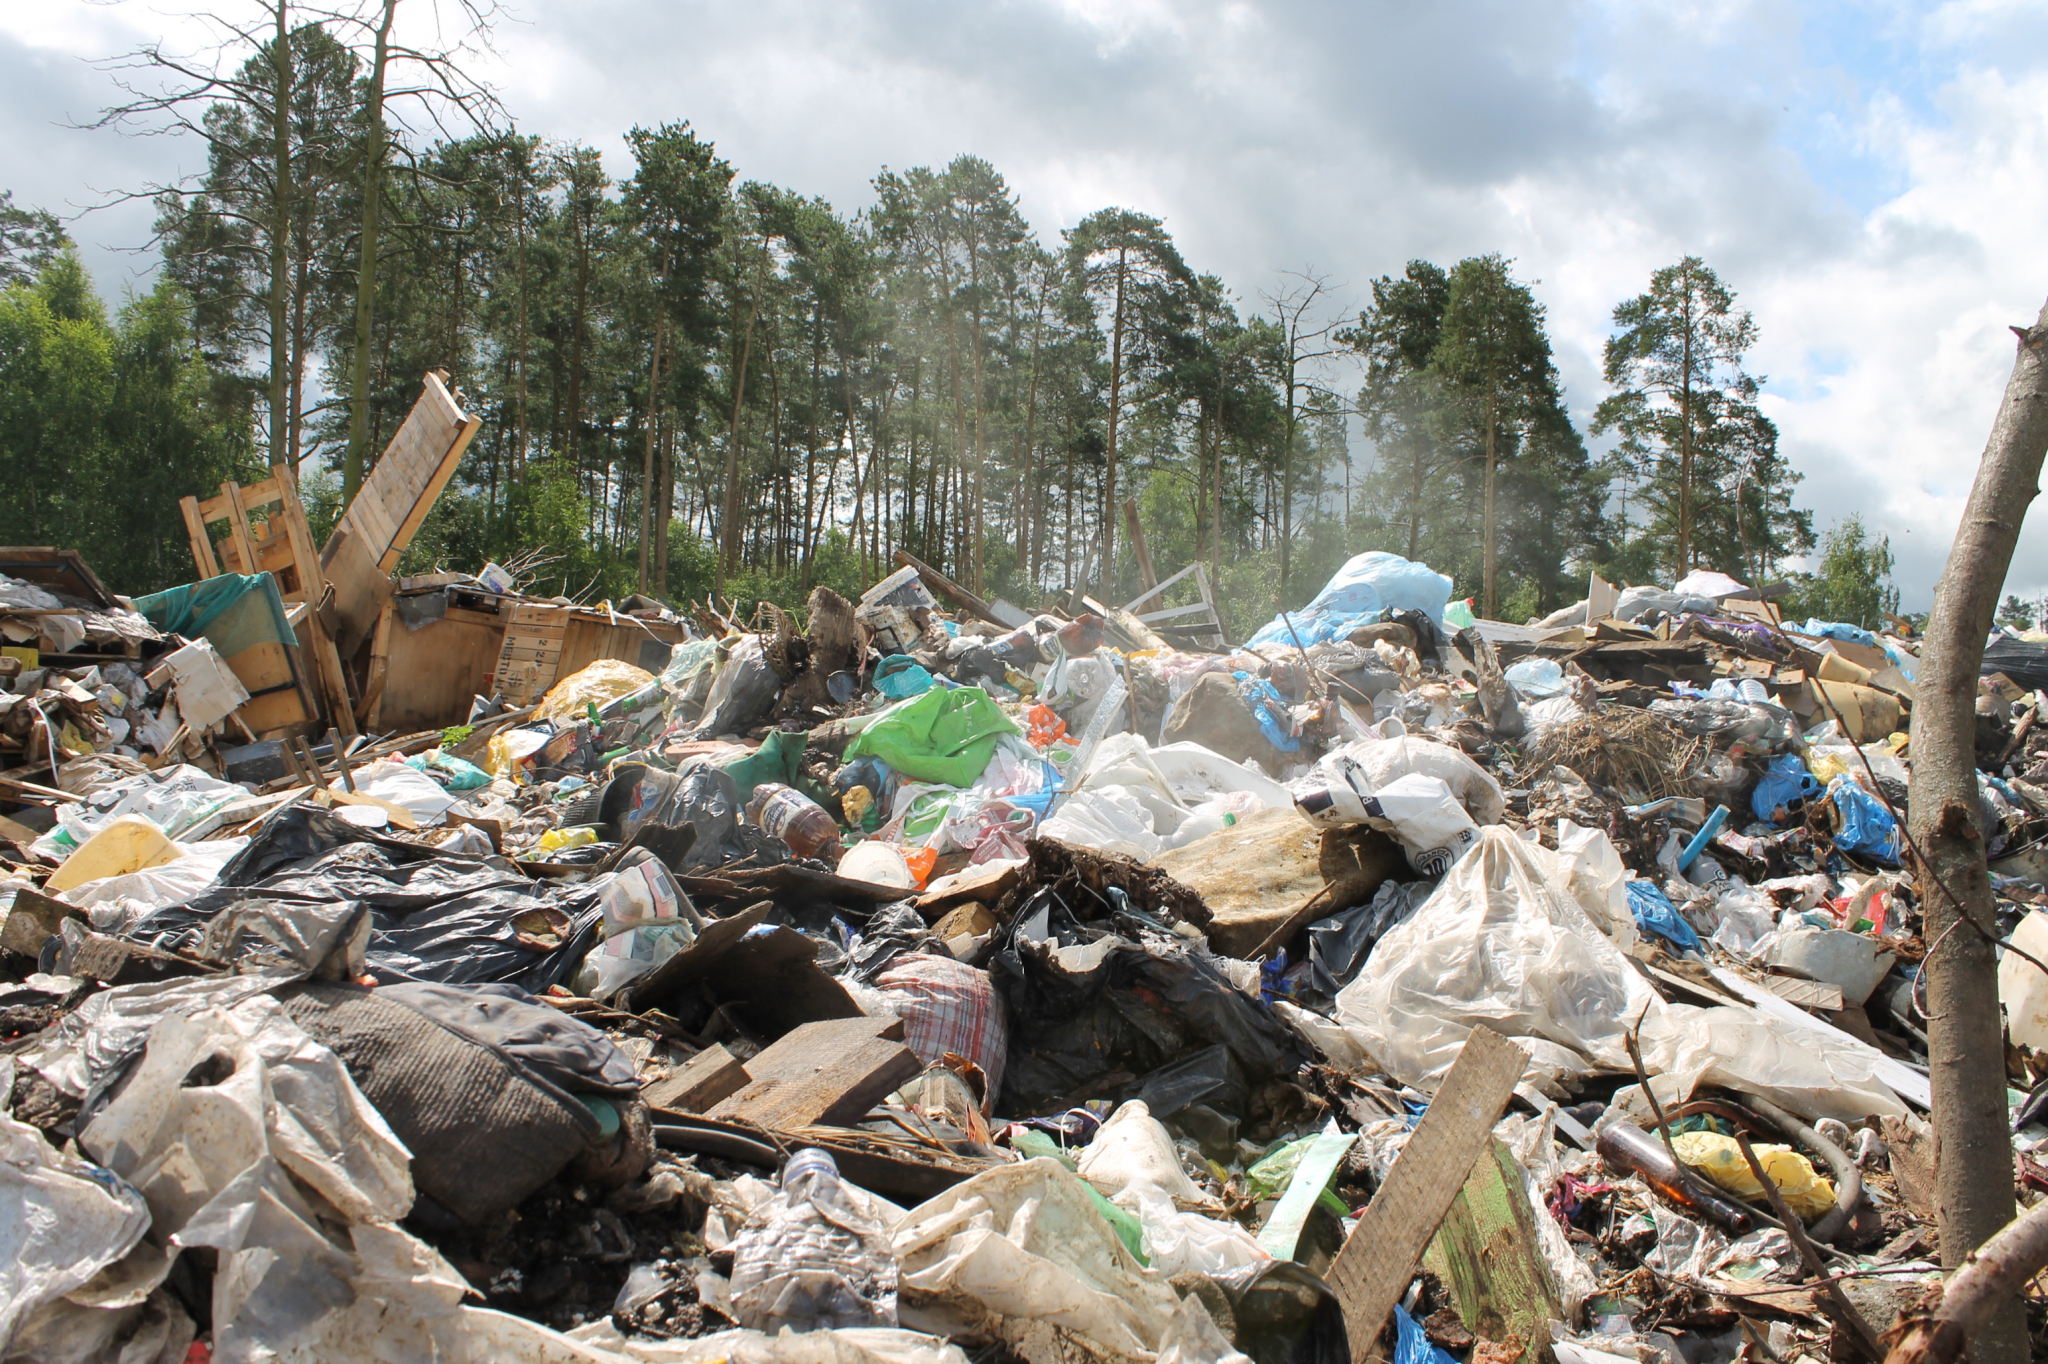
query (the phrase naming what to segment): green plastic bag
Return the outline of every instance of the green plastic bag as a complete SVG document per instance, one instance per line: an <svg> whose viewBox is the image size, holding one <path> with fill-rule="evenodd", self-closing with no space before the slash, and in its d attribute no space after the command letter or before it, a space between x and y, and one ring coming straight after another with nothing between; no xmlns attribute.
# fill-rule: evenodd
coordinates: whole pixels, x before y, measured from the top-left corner
<svg viewBox="0 0 2048 1364"><path fill-rule="evenodd" d="M1020 727L980 688L934 688L882 711L847 747L843 758L848 762L863 756L874 756L910 779L965 788L973 785L987 765L1001 735L1022 733Z"/></svg>
<svg viewBox="0 0 2048 1364"><path fill-rule="evenodd" d="M1084 1180L1083 1186L1095 1207L1140 1265L1149 1267L1150 1259L1145 1250L1142 1224L1136 1216L1111 1202L1092 1185ZM1051 1157L1071 1171L1077 1170L1077 1161L1051 1135L1034 1130L1025 1130L1013 1139L1013 1147L1027 1159Z"/></svg>

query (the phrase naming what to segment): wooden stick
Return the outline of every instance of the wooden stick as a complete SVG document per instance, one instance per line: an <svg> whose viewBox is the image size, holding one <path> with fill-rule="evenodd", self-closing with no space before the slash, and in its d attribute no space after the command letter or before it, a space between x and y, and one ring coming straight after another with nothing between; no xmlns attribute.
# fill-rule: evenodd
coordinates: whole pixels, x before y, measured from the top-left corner
<svg viewBox="0 0 2048 1364"><path fill-rule="evenodd" d="M354 783L343 741L337 729L331 726L326 733L334 754L336 763L341 781L345 790L350 793L355 793L357 789Z"/></svg>

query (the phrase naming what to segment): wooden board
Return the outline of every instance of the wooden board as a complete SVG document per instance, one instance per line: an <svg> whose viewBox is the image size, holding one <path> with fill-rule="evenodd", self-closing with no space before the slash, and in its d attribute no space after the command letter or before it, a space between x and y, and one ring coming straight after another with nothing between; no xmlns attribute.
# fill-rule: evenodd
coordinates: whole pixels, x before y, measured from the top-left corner
<svg viewBox="0 0 2048 1364"><path fill-rule="evenodd" d="M389 576L458 465L481 420L463 411L437 371L425 375L422 393L340 519L321 553L322 570L334 586L333 631L342 656L351 657L375 625L377 614L393 589Z"/></svg>
<svg viewBox="0 0 2048 1364"><path fill-rule="evenodd" d="M790 1130L815 1124L848 1125L858 1122L877 1102L923 1071L917 1056L901 1043L905 1025L899 1017L863 1017L803 1023L746 1063L752 1081L710 1110L713 1117L744 1121L775 1130Z"/></svg>
<svg viewBox="0 0 2048 1364"><path fill-rule="evenodd" d="M1491 1139L1491 1133L1529 1059L1513 1042L1483 1026L1475 1027L1411 1137L1324 1277L1344 1309L1353 1360L1362 1364L1377 1352L1379 1335L1391 1311L1412 1280L1422 1256Z"/></svg>
<svg viewBox="0 0 2048 1364"><path fill-rule="evenodd" d="M1828 983L1772 974L1764 976L1762 983L1775 995L1801 1007L1826 1011L1838 1011L1844 1008L1844 997L1840 987Z"/></svg>
<svg viewBox="0 0 2048 1364"><path fill-rule="evenodd" d="M48 938L61 932L61 924L66 918L85 919L84 911L25 887L16 891L11 908L0 928L0 948L31 958L37 957Z"/></svg>
<svg viewBox="0 0 2048 1364"><path fill-rule="evenodd" d="M745 1064L722 1045L715 1042L666 1076L644 1087L640 1097L651 1107L702 1114L745 1087L753 1079Z"/></svg>
<svg viewBox="0 0 2048 1364"><path fill-rule="evenodd" d="M1500 1344L1522 1343L1519 1359L1531 1364L1542 1357L1549 1342L1548 1322L1565 1317L1557 1285L1539 1247L1538 1230L1522 1172L1507 1145L1494 1137L1458 1193L1424 1261L1449 1288L1456 1311L1466 1328L1482 1339Z"/></svg>
<svg viewBox="0 0 2048 1364"><path fill-rule="evenodd" d="M369 727L376 732L406 732L464 724L474 695L490 695L505 625L498 616L477 612L450 610L448 614L415 630L394 619L379 646L387 655L388 679Z"/></svg>

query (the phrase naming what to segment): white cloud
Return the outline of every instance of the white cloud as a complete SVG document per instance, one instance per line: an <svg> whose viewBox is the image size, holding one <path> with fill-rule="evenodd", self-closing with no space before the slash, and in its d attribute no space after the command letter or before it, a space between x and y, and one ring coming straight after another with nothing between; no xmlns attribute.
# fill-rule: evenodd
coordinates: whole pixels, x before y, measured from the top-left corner
<svg viewBox="0 0 2048 1364"><path fill-rule="evenodd" d="M1006 174L1045 238L1112 202L1163 216L1190 261L1254 300L1279 270L1314 265L1346 284L1353 304L1407 260L1501 250L1538 280L1574 409L1587 414L1600 397L1599 360L1614 303L1645 288L1651 271L1689 252L1706 256L1757 314L1769 404L1821 527L1854 510L1895 542L1908 606L1925 605L2011 360L2007 323L2031 320L2048 279L2037 245L2048 197L2048 16L2019 0L1892 1L1855 12L1741 0L1474 0L1421 7L1399 0L1316 5L1299 0L1020 0L969 6L903 1L526 0L496 34L497 60L481 64L525 130L598 145L622 174L627 127L688 118L748 178L771 180L857 209L876 170L982 154ZM53 3L0 11L0 182L29 203L85 202L96 188L163 177L197 150L51 130L52 109L84 114L107 100L103 78L75 59L115 52L164 19L145 5ZM82 223L83 239L132 244L147 227L146 211ZM2014 590L2048 589L2048 538L2015 564ZM103 252L93 261L104 277L133 263Z"/></svg>

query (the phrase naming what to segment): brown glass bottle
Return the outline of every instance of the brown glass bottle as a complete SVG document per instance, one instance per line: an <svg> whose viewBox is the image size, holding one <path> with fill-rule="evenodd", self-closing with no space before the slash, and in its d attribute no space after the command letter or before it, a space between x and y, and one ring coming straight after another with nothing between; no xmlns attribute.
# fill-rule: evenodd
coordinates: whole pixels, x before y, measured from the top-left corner
<svg viewBox="0 0 2048 1364"><path fill-rule="evenodd" d="M1619 1173L1632 1173L1642 1178L1660 1197L1679 1210L1710 1220L1738 1236L1754 1228L1754 1218L1746 1208L1708 1189L1704 1182L1684 1169L1657 1137L1630 1123L1616 1121L1597 1134L1596 1151L1609 1168Z"/></svg>

